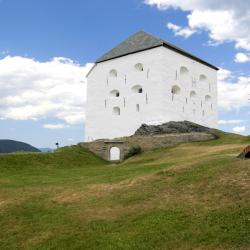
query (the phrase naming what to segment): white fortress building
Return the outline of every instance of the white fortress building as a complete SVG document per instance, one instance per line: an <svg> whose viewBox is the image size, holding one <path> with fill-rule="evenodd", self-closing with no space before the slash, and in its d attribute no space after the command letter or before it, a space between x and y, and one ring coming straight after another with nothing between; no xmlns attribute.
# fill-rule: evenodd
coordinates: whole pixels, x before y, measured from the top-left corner
<svg viewBox="0 0 250 250"><path fill-rule="evenodd" d="M109 139L132 135L143 123L156 125L171 121L181 121L185 120L209 127L217 127L217 72L218 68L187 52L161 39L141 31L136 33L98 59L93 67L87 76L87 97L85 141L92 141L98 139Z"/></svg>

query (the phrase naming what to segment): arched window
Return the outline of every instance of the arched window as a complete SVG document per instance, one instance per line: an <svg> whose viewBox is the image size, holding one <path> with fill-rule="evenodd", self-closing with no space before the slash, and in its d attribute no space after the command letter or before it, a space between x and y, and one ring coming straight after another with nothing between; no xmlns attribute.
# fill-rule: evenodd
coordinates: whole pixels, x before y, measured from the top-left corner
<svg viewBox="0 0 250 250"><path fill-rule="evenodd" d="M171 90L172 96L172 102L174 100L174 96L179 95L181 90L179 86L175 85L171 87L173 88Z"/></svg>
<svg viewBox="0 0 250 250"><path fill-rule="evenodd" d="M134 64L136 65L134 66L137 71L143 71L144 69L143 68L143 64L141 63L136 63L138 64Z"/></svg>
<svg viewBox="0 0 250 250"><path fill-rule="evenodd" d="M112 77L117 77L117 70L113 69L111 71L110 69L109 75Z"/></svg>
<svg viewBox="0 0 250 250"><path fill-rule="evenodd" d="M194 100L197 96L196 92L195 91L191 91L190 94L190 98Z"/></svg>
<svg viewBox="0 0 250 250"><path fill-rule="evenodd" d="M110 160L113 161L120 160L120 149L117 147L111 147L110 150Z"/></svg>
<svg viewBox="0 0 250 250"><path fill-rule="evenodd" d="M172 85L171 93L175 95L181 94L180 93L181 90L179 86L175 85L173 87Z"/></svg>
<svg viewBox="0 0 250 250"><path fill-rule="evenodd" d="M113 115L115 115L119 116L120 114L120 108L118 107L113 107Z"/></svg>
<svg viewBox="0 0 250 250"><path fill-rule="evenodd" d="M206 95L205 98L205 102L209 104L211 103L212 99L210 95Z"/></svg>
<svg viewBox="0 0 250 250"><path fill-rule="evenodd" d="M199 80L202 84L203 83L207 82L207 77L203 74L201 74L199 78Z"/></svg>
<svg viewBox="0 0 250 250"><path fill-rule="evenodd" d="M187 76L189 71L188 70L185 66L181 66L180 71L180 76Z"/></svg>
<svg viewBox="0 0 250 250"><path fill-rule="evenodd" d="M120 95L119 91L117 90L114 90L110 91L110 96L113 97L119 97Z"/></svg>
<svg viewBox="0 0 250 250"><path fill-rule="evenodd" d="M131 88L132 92L137 93L143 93L143 89L142 86L138 85L136 85Z"/></svg>

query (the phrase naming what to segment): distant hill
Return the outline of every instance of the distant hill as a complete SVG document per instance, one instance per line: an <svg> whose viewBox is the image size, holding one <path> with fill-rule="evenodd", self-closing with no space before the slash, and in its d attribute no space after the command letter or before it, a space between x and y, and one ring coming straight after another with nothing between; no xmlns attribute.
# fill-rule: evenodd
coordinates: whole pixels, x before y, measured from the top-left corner
<svg viewBox="0 0 250 250"><path fill-rule="evenodd" d="M40 150L26 143L12 140L1 140L0 138L0 153L9 153L21 151L30 152L41 152Z"/></svg>
<svg viewBox="0 0 250 250"><path fill-rule="evenodd" d="M48 148L37 148L42 152L52 152L53 150L54 149Z"/></svg>

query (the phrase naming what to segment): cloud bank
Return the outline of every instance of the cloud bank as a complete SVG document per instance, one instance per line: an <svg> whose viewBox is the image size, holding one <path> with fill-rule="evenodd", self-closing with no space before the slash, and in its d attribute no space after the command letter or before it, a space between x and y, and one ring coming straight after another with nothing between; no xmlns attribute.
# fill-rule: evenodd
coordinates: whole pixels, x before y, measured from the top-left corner
<svg viewBox="0 0 250 250"><path fill-rule="evenodd" d="M244 122L244 120L219 120L218 123L219 124L223 125L234 124L239 124Z"/></svg>
<svg viewBox="0 0 250 250"><path fill-rule="evenodd" d="M228 70L224 69L220 69L218 72L218 103L220 110L229 111L234 109L238 109L249 106L250 104L249 99L248 101L250 90L250 77L237 77L235 81L231 80L232 73Z"/></svg>
<svg viewBox="0 0 250 250"><path fill-rule="evenodd" d="M237 63L245 63L250 61L250 55L243 53L240 52L236 54L235 57L234 61Z"/></svg>
<svg viewBox="0 0 250 250"><path fill-rule="evenodd" d="M244 133L246 131L246 127L244 126L236 126L238 127L234 127L233 130L232 128L233 132L238 133Z"/></svg>
<svg viewBox="0 0 250 250"><path fill-rule="evenodd" d="M93 64L87 64L82 66L69 59L61 57L56 57L49 61L44 62L40 62L30 58L18 56L7 56L0 60L0 119L28 120L32 119L34 120L44 118L58 118L68 124L78 124L84 122L86 95L86 75Z"/></svg>
<svg viewBox="0 0 250 250"><path fill-rule="evenodd" d="M55 130L56 129L63 129L68 127L68 125L63 124L59 123L57 124L45 124L44 123L43 128Z"/></svg>
<svg viewBox="0 0 250 250"><path fill-rule="evenodd" d="M210 44L218 44L229 41L234 42L236 48L241 48L250 51L250 5L249 0L218 0L216 1L208 0L145 0L144 3L151 6L154 6L161 10L172 9L180 9L187 12L187 20L188 24L187 27L181 27L177 25L177 29L174 28L173 24L167 26L177 35L182 35L187 38L187 33L181 30L188 30L189 36L198 31L207 31L211 40Z"/></svg>

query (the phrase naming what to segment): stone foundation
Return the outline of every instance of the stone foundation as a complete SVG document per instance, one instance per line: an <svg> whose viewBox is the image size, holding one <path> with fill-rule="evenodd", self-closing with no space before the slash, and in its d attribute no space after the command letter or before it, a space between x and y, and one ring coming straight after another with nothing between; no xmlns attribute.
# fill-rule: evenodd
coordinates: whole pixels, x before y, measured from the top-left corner
<svg viewBox="0 0 250 250"><path fill-rule="evenodd" d="M146 151L176 145L182 143L194 142L205 141L216 139L215 135L208 133L184 133L182 134L172 134L135 136L126 137L118 138L111 140L107 140L103 139L90 142L80 143L79 145L89 150L102 158L106 160L110 160L110 149L113 147L118 147L120 150L120 160L123 160L125 156L132 147L141 147L142 151Z"/></svg>

